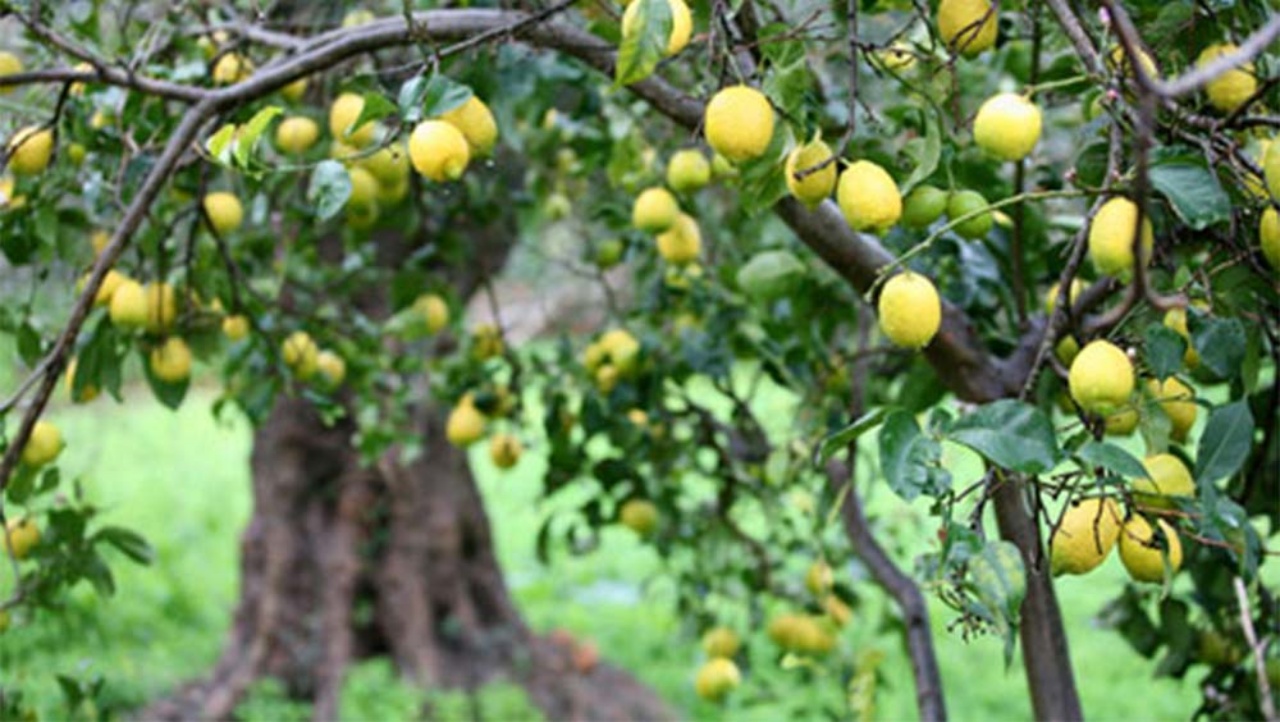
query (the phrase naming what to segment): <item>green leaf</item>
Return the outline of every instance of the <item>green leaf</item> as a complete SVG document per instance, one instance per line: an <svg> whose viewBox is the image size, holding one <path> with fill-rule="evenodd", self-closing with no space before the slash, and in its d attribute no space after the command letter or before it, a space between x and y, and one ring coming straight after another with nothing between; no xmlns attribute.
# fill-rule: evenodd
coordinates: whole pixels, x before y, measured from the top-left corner
<svg viewBox="0 0 1280 722"><path fill-rule="evenodd" d="M894 491L905 500L910 501L923 493L932 495L941 494L949 488L951 480L950 474L940 466L941 446L935 439L925 436L912 414L896 409L888 415L879 435L881 466L887 482Z"/></svg>
<svg viewBox="0 0 1280 722"><path fill-rule="evenodd" d="M760 157L746 161L739 165L739 191L738 202L747 213L752 214L771 208L776 202L788 194L784 172L780 172L785 150L793 145L793 138L789 125L785 123L776 123L770 144Z"/></svg>
<svg viewBox="0 0 1280 722"><path fill-rule="evenodd" d="M619 87L628 85L648 77L665 55L673 25L670 6L667 0L634 0L635 14L631 22L623 22L623 34L617 57L615 76L615 86Z"/></svg>
<svg viewBox="0 0 1280 722"><path fill-rule="evenodd" d="M1155 377L1162 380L1175 374L1182 369L1187 344L1185 339L1178 333L1160 323L1152 323L1146 328L1144 336L1144 348L1147 364Z"/></svg>
<svg viewBox="0 0 1280 722"><path fill-rule="evenodd" d="M1147 472L1139 460L1123 448L1111 442L1088 440L1074 454L1084 467L1091 469L1095 467L1100 467L1115 475L1132 478L1143 478L1147 476Z"/></svg>
<svg viewBox="0 0 1280 722"><path fill-rule="evenodd" d="M749 297L766 301L778 298L792 290L805 274L806 268L803 263L787 250L770 250L758 253L739 269L736 276L738 286Z"/></svg>
<svg viewBox="0 0 1280 722"><path fill-rule="evenodd" d="M1058 461L1060 452L1052 424L1043 411L1026 403L1010 399L1005 399L982 406L974 412L961 418L951 427L949 435L954 441L969 447L997 466L1025 473L1038 474L1052 469Z"/></svg>
<svg viewBox="0 0 1280 722"><path fill-rule="evenodd" d="M1193 345L1200 357L1202 367L1213 373L1217 378L1230 379L1238 375L1245 357L1247 338L1243 325L1237 318L1223 319L1191 312L1188 316L1188 329L1192 338Z"/></svg>
<svg viewBox="0 0 1280 722"><path fill-rule="evenodd" d="M978 555L970 559L968 566L968 579L981 603L991 615L992 620L1005 642L1004 652L1006 667L1011 663L1020 607L1026 592L1026 576L1021 555L1017 546L1007 541L993 541L986 544Z"/></svg>
<svg viewBox="0 0 1280 722"><path fill-rule="evenodd" d="M1198 446L1195 477L1199 486L1209 485L1235 474L1246 461L1251 449L1255 422L1246 401L1242 400L1212 409Z"/></svg>
<svg viewBox="0 0 1280 722"><path fill-rule="evenodd" d="M343 164L335 160L325 160L318 164L313 172L307 194L307 200L315 207L317 220L325 221L333 217L343 208L350 196L352 189L352 185L349 174Z"/></svg>
<svg viewBox="0 0 1280 722"><path fill-rule="evenodd" d="M826 437L818 444L814 457L814 465L819 468L828 461L832 455L856 441L859 436L879 425L884 420L889 410L885 407L878 407L857 419L842 429Z"/></svg>
<svg viewBox="0 0 1280 722"><path fill-rule="evenodd" d="M942 135L937 117L934 113L925 111L925 133L922 152L916 162L916 167L900 188L900 193L904 197L917 185L929 178L936 170L940 161L942 146Z"/></svg>
<svg viewBox="0 0 1280 722"><path fill-rule="evenodd" d="M1195 230L1200 230L1229 219L1231 212L1230 199L1222 188L1216 176L1199 160L1183 156L1166 163L1159 163L1151 167L1149 177L1153 188L1168 199L1175 213L1184 224Z"/></svg>
<svg viewBox="0 0 1280 722"><path fill-rule="evenodd" d="M150 545L138 534L130 530L115 526L102 528L94 535L95 539L110 544L131 559L141 565L150 565L154 559L154 552Z"/></svg>
<svg viewBox="0 0 1280 722"><path fill-rule="evenodd" d="M236 132L236 126L233 122L224 125L210 137L206 144L206 148L211 157L221 165L230 165L231 159L232 142L235 138Z"/></svg>
<svg viewBox="0 0 1280 722"><path fill-rule="evenodd" d="M402 119L406 124L414 124L423 118L423 104L429 84L428 78L422 75L416 75L402 84L397 97L399 112Z"/></svg>
<svg viewBox="0 0 1280 722"><path fill-rule="evenodd" d="M235 157L236 165L243 168L248 166L251 155L259 139L273 119L284 111L278 106L267 106L256 113L249 121L242 125L237 136L235 146Z"/></svg>
<svg viewBox="0 0 1280 722"><path fill-rule="evenodd" d="M388 116L396 114L399 110L399 106L380 93L367 93L363 95L364 103L360 114L352 124L351 129L359 128L368 123L376 121Z"/></svg>
<svg viewBox="0 0 1280 722"><path fill-rule="evenodd" d="M423 117L429 118L438 116L460 106L472 97L473 93L472 89L465 85L458 83L443 75L436 75L429 80L422 99L422 109Z"/></svg>

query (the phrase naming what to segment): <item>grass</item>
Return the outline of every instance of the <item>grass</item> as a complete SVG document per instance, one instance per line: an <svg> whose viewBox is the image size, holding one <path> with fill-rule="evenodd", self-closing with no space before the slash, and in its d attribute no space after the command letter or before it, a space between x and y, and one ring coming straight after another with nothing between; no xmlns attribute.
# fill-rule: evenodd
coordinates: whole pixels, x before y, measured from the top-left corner
<svg viewBox="0 0 1280 722"><path fill-rule="evenodd" d="M47 614L0 637L0 681L24 691L46 719L63 717L54 672L87 679L98 673L108 679L103 704L121 709L138 706L182 681L209 671L222 643L236 595L238 536L249 515L248 428L242 423L220 426L208 412L209 395L197 393L177 414L166 411L135 388L132 401L119 408L102 401L88 407L61 407L52 412L70 444L64 455L64 473L77 476L91 498L107 509L104 521L139 529L157 549L156 565L143 569L114 558L120 590L115 598L100 599L87 589L76 590L61 613ZM793 695L776 703L722 710L695 699L691 678L701 659L695 641L679 637L680 624L671 607L669 584L646 582L659 567L656 555L623 530L606 530L600 550L586 557L559 556L550 568L537 563L532 542L541 514L536 503L541 460L530 453L513 472L498 473L477 453L476 466L494 527L499 556L524 614L537 629L565 628L596 643L606 659L633 671L687 718L771 719L805 701L819 692L838 693L834 679L806 688L795 672L757 668L752 674L787 675ZM1121 588L1124 572L1114 557L1097 573L1058 584L1086 716L1103 718L1182 719L1194 710L1199 694L1193 680L1151 679L1153 665L1136 654L1113 632L1096 628L1092 616ZM954 719L1031 719L1020 662L1005 669L998 640L985 638L966 643L944 629L951 613L934 602L933 619L947 700ZM880 649L885 655L877 715L886 719L914 719L913 686L901 643L855 622L847 632L856 649ZM417 707L415 692L397 684L385 662L358 667L349 686L344 718L396 718ZM305 708L292 710L269 685L259 688L241 712L248 719L283 719L306 713ZM514 690L498 686L480 707L493 719L520 717L527 708ZM908 521L924 515L881 493L873 502L879 512ZM441 719L464 707L458 698L440 694L433 705ZM0 595L12 581L0 574Z"/></svg>

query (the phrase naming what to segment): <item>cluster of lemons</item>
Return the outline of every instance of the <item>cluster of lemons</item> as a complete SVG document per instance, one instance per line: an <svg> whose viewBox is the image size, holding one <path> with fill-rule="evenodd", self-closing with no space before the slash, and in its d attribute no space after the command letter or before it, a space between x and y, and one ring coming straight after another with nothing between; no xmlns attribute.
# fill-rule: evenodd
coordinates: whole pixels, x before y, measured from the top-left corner
<svg viewBox="0 0 1280 722"><path fill-rule="evenodd" d="M516 408L514 396L505 386L499 386L494 389L492 402L484 411L477 406L475 393L465 393L451 411L446 421L446 435L449 442L460 448L467 448L485 436L491 418L510 417ZM504 470L512 468L518 463L523 451L523 445L519 437L512 433L504 431L492 434L489 441L489 453L491 461L496 468Z"/></svg>

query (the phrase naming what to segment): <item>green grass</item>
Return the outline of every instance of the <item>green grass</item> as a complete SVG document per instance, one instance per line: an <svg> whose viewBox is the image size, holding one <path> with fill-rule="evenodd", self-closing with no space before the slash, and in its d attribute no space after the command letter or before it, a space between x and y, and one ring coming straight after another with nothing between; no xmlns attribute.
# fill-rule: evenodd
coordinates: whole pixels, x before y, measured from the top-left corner
<svg viewBox="0 0 1280 722"><path fill-rule="evenodd" d="M244 424L217 425L208 411L209 395L197 394L177 413L167 412L136 387L123 408L101 401L88 407L60 407L51 413L70 441L63 460L65 473L79 477L90 497L108 510L102 520L139 529L157 549L157 563L144 569L114 557L120 590L116 597L102 600L87 589L77 590L61 613L44 615L0 638L0 680L25 691L47 719L62 717L54 673L85 677L100 673L108 680L105 703L122 708L136 706L209 669L223 641L236 593L238 536L249 515L248 430ZM538 629L565 628L596 643L606 659L633 671L687 718L765 719L777 716L777 708L763 706L725 711L698 701L692 693L692 674L701 660L694 640L680 638L669 583L646 583L658 568L657 556L626 532L607 529L600 550L586 557L558 556L549 569L536 562L532 541L542 513L536 503L541 460L530 453L513 472L497 473L477 453L476 464L504 569L527 619ZM1058 587L1087 716L1104 718L1183 719L1195 708L1198 694L1194 681L1151 680L1152 664L1136 655L1115 633L1097 628L1092 617L1122 586L1123 570L1113 558L1095 575L1061 581ZM966 643L944 629L951 614L935 602L932 611L947 700L954 719L1030 719L1020 663L1005 669L998 640L986 638ZM886 655L877 714L886 719L914 718L913 687L901 643L859 624L860 616L846 633L856 649L880 648ZM414 691L395 685L390 669L375 662L354 672L344 717L389 717L417 706ZM885 492L874 495L875 509L910 528L927 529L922 510L902 505ZM263 686L241 711L250 719L288 718L278 694ZM517 692L500 686L485 698L493 719L523 705ZM804 687L796 673L756 668L752 674L786 675L796 698L812 697L818 689ZM435 709L461 709L458 698L440 697ZM12 582L0 573L0 594ZM829 680L820 688L831 694L835 681ZM740 698L750 698L749 680Z"/></svg>

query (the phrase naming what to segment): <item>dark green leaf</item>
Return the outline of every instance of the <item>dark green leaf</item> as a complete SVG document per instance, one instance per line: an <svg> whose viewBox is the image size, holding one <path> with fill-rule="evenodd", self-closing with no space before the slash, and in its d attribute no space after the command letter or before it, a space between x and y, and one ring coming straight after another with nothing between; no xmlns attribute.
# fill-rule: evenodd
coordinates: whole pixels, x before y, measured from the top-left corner
<svg viewBox="0 0 1280 722"><path fill-rule="evenodd" d="M181 406L190 385L189 377L178 383L174 383L162 380L153 374L145 352L140 352L141 361L145 377L154 395L163 405L172 410L176 410Z"/></svg>
<svg viewBox="0 0 1280 722"><path fill-rule="evenodd" d="M814 458L815 466L820 467L828 461L832 455L856 441L859 436L879 425L888 413L887 407L878 407L854 421L847 426L823 439L818 445Z"/></svg>
<svg viewBox="0 0 1280 722"><path fill-rule="evenodd" d="M1177 373L1181 370L1187 345L1186 340L1178 333L1160 323L1152 323L1147 328L1144 335L1144 348L1147 364L1155 378L1162 380Z"/></svg>
<svg viewBox="0 0 1280 722"><path fill-rule="evenodd" d="M1139 460L1123 448L1110 442L1089 440L1080 447L1075 453L1082 465L1090 469L1100 467L1115 475L1132 478L1143 478L1147 476L1147 472Z"/></svg>
<svg viewBox="0 0 1280 722"><path fill-rule="evenodd" d="M925 118L925 133L922 151L911 174L901 186L900 191L903 198L917 185L929 178L936 170L941 157L942 135L937 117L934 113L926 110L924 114Z"/></svg>
<svg viewBox="0 0 1280 722"><path fill-rule="evenodd" d="M615 78L615 86L625 86L648 77L665 55L673 25L673 20L669 3L665 0L634 0L634 16L631 22L623 22L623 37L618 51Z"/></svg>
<svg viewBox="0 0 1280 722"><path fill-rule="evenodd" d="M388 116L396 114L398 110L398 105L380 93L367 93L363 95L364 103L360 114L351 126L352 130L363 127L366 123L374 122Z"/></svg>
<svg viewBox="0 0 1280 722"><path fill-rule="evenodd" d="M1060 452L1052 424L1043 411L1026 403L1010 399L1005 399L985 405L958 420L952 427L949 435L955 441L973 449L997 466L1026 473L1037 474L1050 470L1058 461Z"/></svg>
<svg viewBox="0 0 1280 722"><path fill-rule="evenodd" d="M133 531L119 527L105 527L97 532L93 537L113 546L132 560L143 565L149 565L154 559L154 551L142 537Z"/></svg>
<svg viewBox="0 0 1280 722"><path fill-rule="evenodd" d="M473 93L470 87L456 82L443 75L436 75L430 79L424 92L422 103L422 110L423 116L428 118L435 117L459 107L472 97Z"/></svg>
<svg viewBox="0 0 1280 722"><path fill-rule="evenodd" d="M334 217L345 205L352 191L352 185L349 174L343 164L335 160L325 160L318 164L313 172L307 194L307 199L316 209L317 220L324 221Z"/></svg>
<svg viewBox="0 0 1280 722"><path fill-rule="evenodd" d="M1254 426L1254 420L1247 403L1241 400L1213 409L1200 439L1197 455L1195 477L1200 485L1209 485L1235 474L1247 459L1251 449Z"/></svg>
<svg viewBox="0 0 1280 722"><path fill-rule="evenodd" d="M1231 213L1230 199L1220 185L1216 176L1201 162L1194 162L1183 157L1177 160L1153 165L1148 176L1154 189L1165 196L1182 222L1196 231L1207 227L1228 220Z"/></svg>
<svg viewBox="0 0 1280 722"><path fill-rule="evenodd" d="M904 499L910 501L922 493L940 494L950 487L950 473L940 467L941 447L937 441L923 434L914 417L905 411L895 410L888 415L879 434L880 453L882 470L890 487Z"/></svg>
<svg viewBox="0 0 1280 722"><path fill-rule="evenodd" d="M997 630L1004 639L1005 662L1007 667L1011 662L1019 616L1020 606L1026 592L1026 577L1021 555L1016 545L1006 541L993 541L986 544L978 555L969 560L969 580L981 603L990 613Z"/></svg>
<svg viewBox="0 0 1280 722"><path fill-rule="evenodd" d="M1222 379L1231 379L1238 375L1245 357L1246 345L1246 334L1243 326L1237 318L1225 319L1193 313L1188 313L1188 329L1192 337L1193 344L1200 357L1202 367Z"/></svg>
<svg viewBox="0 0 1280 722"><path fill-rule="evenodd" d="M422 75L416 75L402 84L397 97L400 115L405 124L414 124L423 118L423 104L429 84L428 79Z"/></svg>

